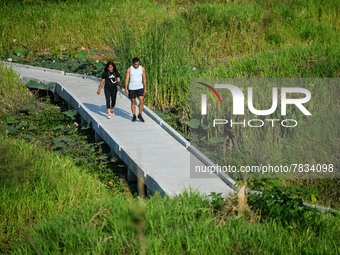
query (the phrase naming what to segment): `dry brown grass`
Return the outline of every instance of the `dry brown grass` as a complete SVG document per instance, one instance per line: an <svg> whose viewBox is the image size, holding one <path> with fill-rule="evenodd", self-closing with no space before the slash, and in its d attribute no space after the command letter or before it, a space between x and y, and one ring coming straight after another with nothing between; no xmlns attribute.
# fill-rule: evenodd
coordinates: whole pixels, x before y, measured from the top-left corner
<svg viewBox="0 0 340 255"><path fill-rule="evenodd" d="M218 222L220 226L228 223L230 218L234 217L247 219L250 223L257 223L260 221L260 217L259 213L252 210L249 206L247 202L247 196L248 198L247 189L247 185L245 181L243 184L240 184L238 190L234 194L227 198L225 200L223 205L215 218Z"/></svg>

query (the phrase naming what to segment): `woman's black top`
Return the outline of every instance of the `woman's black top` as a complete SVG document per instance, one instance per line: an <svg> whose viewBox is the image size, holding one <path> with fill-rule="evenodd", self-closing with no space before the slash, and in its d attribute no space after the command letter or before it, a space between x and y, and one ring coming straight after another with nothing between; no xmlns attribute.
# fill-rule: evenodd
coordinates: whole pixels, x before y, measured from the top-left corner
<svg viewBox="0 0 340 255"><path fill-rule="evenodd" d="M112 72L106 71L108 72L103 71L105 72L102 75L102 79L105 79L105 86L116 86L117 84L117 78L120 77L121 77L119 73L120 72Z"/></svg>

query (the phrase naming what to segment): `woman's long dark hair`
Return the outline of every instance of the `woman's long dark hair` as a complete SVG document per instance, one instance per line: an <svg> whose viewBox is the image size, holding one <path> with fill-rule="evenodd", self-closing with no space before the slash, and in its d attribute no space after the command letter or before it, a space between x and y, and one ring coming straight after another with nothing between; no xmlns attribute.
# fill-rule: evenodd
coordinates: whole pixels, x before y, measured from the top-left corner
<svg viewBox="0 0 340 255"><path fill-rule="evenodd" d="M118 71L115 64L114 63L110 61L110 62L107 63L104 68L104 72L107 72L108 70L108 68L111 64L113 67L113 72L117 73Z"/></svg>

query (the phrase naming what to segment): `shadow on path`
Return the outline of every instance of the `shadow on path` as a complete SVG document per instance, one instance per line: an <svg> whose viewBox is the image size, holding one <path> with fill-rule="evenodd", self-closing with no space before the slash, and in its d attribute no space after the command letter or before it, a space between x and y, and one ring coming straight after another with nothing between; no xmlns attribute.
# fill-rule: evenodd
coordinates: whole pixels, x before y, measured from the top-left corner
<svg viewBox="0 0 340 255"><path fill-rule="evenodd" d="M106 117L107 116L107 112L106 105L97 105L89 103L84 103L84 104L87 108L93 112L98 113L102 116ZM132 117L132 115L130 113L123 109L116 106L114 109L115 111L115 115L120 117L125 118L130 120Z"/></svg>

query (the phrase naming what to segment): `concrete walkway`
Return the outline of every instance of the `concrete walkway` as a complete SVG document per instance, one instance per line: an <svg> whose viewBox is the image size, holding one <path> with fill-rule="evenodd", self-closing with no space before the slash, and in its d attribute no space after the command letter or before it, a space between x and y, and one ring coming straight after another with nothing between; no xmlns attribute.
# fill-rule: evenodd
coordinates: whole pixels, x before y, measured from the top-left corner
<svg viewBox="0 0 340 255"><path fill-rule="evenodd" d="M202 154L186 140L149 109L145 107L143 116L146 123L131 122L132 116L130 106L130 101L124 93L118 92L115 110L116 115L107 120L104 91L100 95L96 94L100 81L97 77L64 73L60 71L11 63L4 63L5 66L13 68L26 83L30 80L47 83L56 82L54 92L68 102L81 115L83 123L90 123L96 134L108 144L116 155L123 160L128 167L129 175L132 179L135 176L142 179L150 193L159 192L164 195L173 196L180 193L185 189L191 188L198 191L202 194L208 195L212 192L221 193L226 197L233 189L234 181L224 174L215 175L207 174L200 174L199 178L193 178L190 173L190 165L210 165L214 164Z"/></svg>

